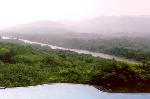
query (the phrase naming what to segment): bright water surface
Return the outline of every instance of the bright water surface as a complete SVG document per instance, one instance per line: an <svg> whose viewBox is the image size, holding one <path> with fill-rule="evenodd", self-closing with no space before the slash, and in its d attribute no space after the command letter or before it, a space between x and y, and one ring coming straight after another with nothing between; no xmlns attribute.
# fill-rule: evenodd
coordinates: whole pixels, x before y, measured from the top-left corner
<svg viewBox="0 0 150 99"><path fill-rule="evenodd" d="M23 87L0 89L0 99L150 99L150 94L135 94L117 93L110 93L102 92L91 86L87 85L76 84L72 84L56 83L57 84L46 85L42 85L27 87Z"/></svg>
<svg viewBox="0 0 150 99"><path fill-rule="evenodd" d="M47 44L36 42L31 41L27 40L14 38L2 36L1 38L4 39L15 39L25 42L23 43L34 44L38 44L42 46L48 46L53 49L57 49L66 50L73 51L78 53L87 54L91 54L92 56L99 57L107 59L114 59L119 61L123 61L135 64L138 64L140 62L136 61L127 59L120 57L119 57L112 55L101 53L93 52L85 50L73 49L60 47Z"/></svg>

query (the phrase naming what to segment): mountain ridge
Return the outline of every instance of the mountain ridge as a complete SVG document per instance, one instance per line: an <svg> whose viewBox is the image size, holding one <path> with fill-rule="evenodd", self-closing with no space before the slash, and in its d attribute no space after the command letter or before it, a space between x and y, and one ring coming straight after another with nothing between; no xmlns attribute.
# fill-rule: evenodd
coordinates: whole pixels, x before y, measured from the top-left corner
<svg viewBox="0 0 150 99"><path fill-rule="evenodd" d="M1 30L2 32L7 33L47 33L45 34L50 33L89 33L106 34L118 33L127 34L132 34L130 35L137 34L146 33L150 33L150 17L140 16L132 17L134 16L100 16L102 17L98 17L89 19L76 23L75 23L71 25L67 24L64 22L52 21L46 20L42 21L38 21L25 24L15 26L11 27Z"/></svg>

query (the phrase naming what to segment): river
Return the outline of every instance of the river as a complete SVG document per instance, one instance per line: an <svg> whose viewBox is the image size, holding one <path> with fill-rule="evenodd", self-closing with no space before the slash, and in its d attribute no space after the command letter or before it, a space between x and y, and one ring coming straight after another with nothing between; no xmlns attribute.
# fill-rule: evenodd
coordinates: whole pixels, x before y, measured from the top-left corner
<svg viewBox="0 0 150 99"><path fill-rule="evenodd" d="M99 57L107 59L114 59L118 61L122 61L134 64L140 64L140 62L133 60L120 57L119 57L112 55L101 53L93 52L85 50L76 49L72 49L68 48L60 47L52 45L42 43L38 42L36 42L28 40L15 38L7 37L3 36L0 38L5 39L12 39L21 41L25 43L32 44L38 44L42 46L48 46L53 49L56 49L67 50L79 53L85 54L89 54L95 57Z"/></svg>

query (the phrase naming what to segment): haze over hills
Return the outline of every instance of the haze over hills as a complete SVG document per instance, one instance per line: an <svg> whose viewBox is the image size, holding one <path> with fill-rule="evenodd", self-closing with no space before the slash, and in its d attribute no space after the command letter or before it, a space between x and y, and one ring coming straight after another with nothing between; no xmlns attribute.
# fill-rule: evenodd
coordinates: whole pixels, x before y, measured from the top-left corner
<svg viewBox="0 0 150 99"><path fill-rule="evenodd" d="M132 17L128 16L101 16L103 17L99 17L82 21L77 23L72 24L74 25L69 25L64 22L60 23L62 22L46 21L40 21L26 24L10 27L1 31L3 31L3 33L43 33L41 34L48 33L85 33L91 33L104 34L119 33L130 34L132 35L150 33L150 18L147 16L136 16Z"/></svg>
<svg viewBox="0 0 150 99"><path fill-rule="evenodd" d="M87 33L91 32L98 33L109 33L122 32L135 33L133 32L140 33L149 33L150 31L150 18L148 17L139 16L137 17L121 16L102 16L104 17L99 17L87 20L84 21L79 24L80 28L80 31L87 32Z"/></svg>
<svg viewBox="0 0 150 99"><path fill-rule="evenodd" d="M29 33L27 34L34 33L47 33L45 34L50 33L67 33L72 32L69 28L69 26L61 23L60 22L50 21L36 21L38 22L33 22L25 24L17 25L18 26L9 27L5 29L1 30L4 32L9 33Z"/></svg>

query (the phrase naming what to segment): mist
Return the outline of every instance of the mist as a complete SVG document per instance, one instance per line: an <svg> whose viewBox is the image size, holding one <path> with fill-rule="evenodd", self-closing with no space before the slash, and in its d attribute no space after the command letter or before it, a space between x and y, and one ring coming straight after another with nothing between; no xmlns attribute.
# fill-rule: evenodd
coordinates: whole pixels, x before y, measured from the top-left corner
<svg viewBox="0 0 150 99"><path fill-rule="evenodd" d="M75 22L78 22L97 17L104 16L142 16L144 15L149 16L150 14L150 5L149 7L150 1L148 0L138 0L90 0L54 0L27 0L12 0L14 1L7 0L3 1L1 0L0 3L0 10L1 14L0 21L0 29L4 29L4 28L16 25L27 23L44 20L57 21L62 22L67 21L67 23L71 24Z"/></svg>

